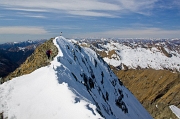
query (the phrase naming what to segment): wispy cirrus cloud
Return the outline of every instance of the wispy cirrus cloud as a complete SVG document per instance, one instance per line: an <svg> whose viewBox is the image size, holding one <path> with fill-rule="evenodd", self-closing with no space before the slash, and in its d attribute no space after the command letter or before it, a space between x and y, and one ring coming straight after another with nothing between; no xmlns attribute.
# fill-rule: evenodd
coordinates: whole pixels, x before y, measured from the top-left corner
<svg viewBox="0 0 180 119"><path fill-rule="evenodd" d="M113 4L102 2L86 0L85 1L81 0L68 1L58 1L54 0L50 1L49 0L41 1L33 1L28 0L24 1L18 0L14 1L12 0L6 1L0 0L0 5L4 6L6 9L15 10L27 11L42 12L40 11L48 12L52 12L59 13L57 12L64 13L74 15L91 16L97 16L98 13L101 16L111 16L113 15L106 13L102 13L105 11L116 11L120 9L119 6ZM99 12L100 10L100 14Z"/></svg>
<svg viewBox="0 0 180 119"><path fill-rule="evenodd" d="M16 12L20 15L22 15L26 17L39 18L48 18L44 15L40 14L36 13L36 14L24 12Z"/></svg>
<svg viewBox="0 0 180 119"><path fill-rule="evenodd" d="M29 8L17 7L13 7L7 6L3 9L12 10L20 11L29 12L49 12L47 10L43 9L37 9Z"/></svg>
<svg viewBox="0 0 180 119"><path fill-rule="evenodd" d="M156 3L158 0L149 0L151 1L143 0L118 0L120 4L121 8L122 6L125 11L133 12L141 14L149 14L150 11L155 7Z"/></svg>
<svg viewBox="0 0 180 119"><path fill-rule="evenodd" d="M96 0L58 0L37 0L28 0L24 1L20 0L13 1L15 0L7 0L9 1L0 0L0 4L8 9L18 10L25 11L44 12L61 12L73 15L88 16L92 16L99 17L97 16L104 17L117 17L117 15L121 15L123 13L135 12L136 13L145 14L145 13L153 8L155 4L158 0L153 0L149 1L145 0L114 0L110 1L106 0L102 1Z"/></svg>
<svg viewBox="0 0 180 119"><path fill-rule="evenodd" d="M41 34L46 34L49 32L44 29L45 28L39 27L25 26L11 26L1 27L0 25L0 34L36 34L34 35Z"/></svg>

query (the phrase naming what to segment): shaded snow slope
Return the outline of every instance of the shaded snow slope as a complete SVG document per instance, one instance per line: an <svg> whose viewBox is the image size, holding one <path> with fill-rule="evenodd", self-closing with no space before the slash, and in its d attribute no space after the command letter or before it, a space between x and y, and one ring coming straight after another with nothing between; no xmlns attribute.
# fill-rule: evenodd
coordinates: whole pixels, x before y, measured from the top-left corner
<svg viewBox="0 0 180 119"><path fill-rule="evenodd" d="M97 56L95 52L88 48L82 48L77 45L68 42L65 38L60 36L54 39L54 43L58 48L59 51L58 54L49 66L43 67L36 70L30 74L18 77L11 80L0 85L0 113L3 113L4 118L7 117L10 119L78 119L84 119L88 118L93 119L98 119L102 118L111 119L135 119L133 118L142 119L150 119L152 118L133 95L129 92L112 72L108 66L101 58Z"/></svg>

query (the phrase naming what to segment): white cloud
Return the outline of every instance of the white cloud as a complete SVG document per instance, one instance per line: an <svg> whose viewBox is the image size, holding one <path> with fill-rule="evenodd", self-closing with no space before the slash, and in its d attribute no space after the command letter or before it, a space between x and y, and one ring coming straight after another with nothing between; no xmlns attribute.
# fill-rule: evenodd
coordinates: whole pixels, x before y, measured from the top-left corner
<svg viewBox="0 0 180 119"><path fill-rule="evenodd" d="M141 14L148 15L152 12L149 12L155 7L156 3L158 0L148 0L150 1L144 0L118 0L121 6L126 11L137 13Z"/></svg>
<svg viewBox="0 0 180 119"><path fill-rule="evenodd" d="M54 0L37 0L39 1L33 0L29 0L23 1L19 0L13 1L15 0L3 1L5 0L0 0L1 3L0 4L9 6L13 7L12 6L16 7L33 8L50 9L68 10L119 10L119 7L116 5L108 3L103 2L99 2L95 0L65 0L58 0L60 1Z"/></svg>
<svg viewBox="0 0 180 119"><path fill-rule="evenodd" d="M45 34L49 32L47 31L43 28L42 27L38 27L24 26L9 26L5 27L0 27L0 34L31 34L35 35L40 34Z"/></svg>
<svg viewBox="0 0 180 119"><path fill-rule="evenodd" d="M91 11L69 11L68 13L76 15L84 16L88 16L101 17L116 17L116 16L111 14L102 12L99 12L95 11L97 12Z"/></svg>
<svg viewBox="0 0 180 119"><path fill-rule="evenodd" d="M117 16L117 14L125 13L130 12L142 13L145 14L145 12L150 10L154 5L157 0L153 0L149 1L145 0L115 0L109 1L105 0L100 2L99 0L53 0L24 0L15 0L17 1L11 0L0 0L0 5L6 6L9 9L26 11L43 12L48 12L46 11L53 12L63 12L68 13L73 15L90 16L95 16L112 17Z"/></svg>
<svg viewBox="0 0 180 119"><path fill-rule="evenodd" d="M48 12L48 11L44 9L40 9L26 8L21 8L11 7L7 7L4 9L13 10L21 11L30 12Z"/></svg>
<svg viewBox="0 0 180 119"><path fill-rule="evenodd" d="M35 14L23 12L19 12L17 13L26 17L39 18L46 18L46 16L39 14Z"/></svg>

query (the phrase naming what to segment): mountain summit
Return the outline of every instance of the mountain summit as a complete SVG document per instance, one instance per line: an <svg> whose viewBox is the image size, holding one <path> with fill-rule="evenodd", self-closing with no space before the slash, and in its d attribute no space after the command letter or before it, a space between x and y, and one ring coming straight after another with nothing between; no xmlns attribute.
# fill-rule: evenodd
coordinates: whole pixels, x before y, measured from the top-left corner
<svg viewBox="0 0 180 119"><path fill-rule="evenodd" d="M52 60L48 66L45 66L38 69L29 74L14 78L0 85L0 112L3 118L18 119L84 119L88 118L93 119L100 119L104 118L109 119L150 119L152 118L149 114L127 88L124 87L122 83L115 75L101 57L100 57L92 50L88 48L83 48L77 45L70 42L62 36L58 36L53 41L58 49L58 53L56 57Z"/></svg>

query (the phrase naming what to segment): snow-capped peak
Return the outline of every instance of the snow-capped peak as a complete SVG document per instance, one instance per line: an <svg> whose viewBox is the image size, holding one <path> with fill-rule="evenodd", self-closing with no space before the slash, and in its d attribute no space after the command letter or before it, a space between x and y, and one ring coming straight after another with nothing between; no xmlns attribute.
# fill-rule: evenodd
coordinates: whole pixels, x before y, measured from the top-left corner
<svg viewBox="0 0 180 119"><path fill-rule="evenodd" d="M110 69L106 63L92 50L88 48L83 48L75 44L70 43L68 40L61 36L55 38L53 42L57 46L58 50L58 55L54 59L49 66L42 67L36 70L30 74L18 77L11 80L0 85L0 113L3 113L4 118L19 119L84 119L100 119L104 118L109 119L132 119L136 118L141 119L150 119L152 118L148 113L128 89L125 88L122 83L115 75Z"/></svg>

